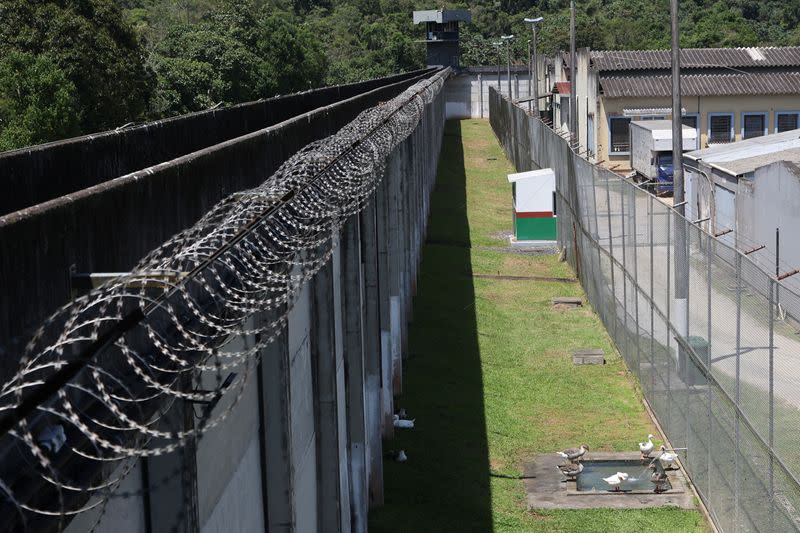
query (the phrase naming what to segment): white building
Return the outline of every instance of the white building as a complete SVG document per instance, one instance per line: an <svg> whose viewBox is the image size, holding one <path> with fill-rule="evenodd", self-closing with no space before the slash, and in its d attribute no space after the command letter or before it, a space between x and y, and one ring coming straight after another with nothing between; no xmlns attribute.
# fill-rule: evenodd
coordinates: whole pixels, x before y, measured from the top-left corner
<svg viewBox="0 0 800 533"><path fill-rule="evenodd" d="M780 230L780 272L800 268L800 239L796 238L800 225L800 129L729 143L722 144L684 154L683 160L687 173L687 215L696 220L709 218L701 224L723 241L743 251L765 247L749 255L753 260L768 272L775 272L776 246L776 229ZM786 281L794 286L800 286L800 278Z"/></svg>

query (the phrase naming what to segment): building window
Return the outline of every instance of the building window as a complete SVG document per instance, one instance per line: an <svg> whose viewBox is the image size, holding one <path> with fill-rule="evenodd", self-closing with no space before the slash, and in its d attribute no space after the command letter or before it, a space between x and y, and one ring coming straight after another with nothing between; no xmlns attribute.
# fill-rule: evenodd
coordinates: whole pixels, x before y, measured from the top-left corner
<svg viewBox="0 0 800 533"><path fill-rule="evenodd" d="M776 133L793 130L800 128L800 112L776 112L775 117L776 124L775 129Z"/></svg>
<svg viewBox="0 0 800 533"><path fill-rule="evenodd" d="M560 96L560 107L561 127L566 130L569 130L570 122L569 114L570 112L570 106L569 97Z"/></svg>
<svg viewBox="0 0 800 533"><path fill-rule="evenodd" d="M699 114L689 114L687 115L682 115L682 124L690 127L695 129L696 138L694 147L683 147L686 149L698 149L700 140L699 121Z"/></svg>
<svg viewBox="0 0 800 533"><path fill-rule="evenodd" d="M708 144L723 143L728 143L734 141L733 118L733 113L709 113L708 122Z"/></svg>
<svg viewBox="0 0 800 533"><path fill-rule="evenodd" d="M630 149L629 125L631 121L631 117L609 117L609 132L610 154L628 154Z"/></svg>
<svg viewBox="0 0 800 533"><path fill-rule="evenodd" d="M747 139L766 135L767 131L767 113L759 112L742 113L742 139Z"/></svg>
<svg viewBox="0 0 800 533"><path fill-rule="evenodd" d="M640 120L646 120L644 121L651 120L664 120L666 117L662 115L643 115Z"/></svg>

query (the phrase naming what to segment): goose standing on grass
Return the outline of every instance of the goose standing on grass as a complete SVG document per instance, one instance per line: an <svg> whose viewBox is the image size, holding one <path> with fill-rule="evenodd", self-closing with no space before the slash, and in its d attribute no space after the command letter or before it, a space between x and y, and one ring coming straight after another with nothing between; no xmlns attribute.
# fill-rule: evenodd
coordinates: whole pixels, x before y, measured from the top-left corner
<svg viewBox="0 0 800 533"><path fill-rule="evenodd" d="M559 465L557 466L558 470L566 477L566 480L574 480L584 469L584 465L581 463L574 464L570 463L571 464Z"/></svg>
<svg viewBox="0 0 800 533"><path fill-rule="evenodd" d="M614 492L620 492L620 485L624 480L628 479L629 475L630 474L622 472L618 472L613 475L603 479L606 483L614 487Z"/></svg>
<svg viewBox="0 0 800 533"><path fill-rule="evenodd" d="M650 480L655 486L654 491L657 495L667 490L664 486L667 481L667 474L663 471L658 471L655 465L651 464L649 468L653 469Z"/></svg>
<svg viewBox="0 0 800 533"><path fill-rule="evenodd" d="M672 466L678 457L676 453L671 452L667 452L665 447L663 444L660 448L661 453L652 461L658 460L667 465Z"/></svg>
<svg viewBox="0 0 800 533"><path fill-rule="evenodd" d="M652 440L655 436L649 433L646 442L640 442L638 445L641 453L641 457L643 461L647 458L654 448L654 444Z"/></svg>
<svg viewBox="0 0 800 533"><path fill-rule="evenodd" d="M415 419L405 419L395 413L393 423L394 427L399 428L414 428Z"/></svg>
<svg viewBox="0 0 800 533"><path fill-rule="evenodd" d="M557 452L561 457L566 459L572 463L574 463L582 458L589 449L588 445L582 443L579 448L571 448L563 450L564 451Z"/></svg>

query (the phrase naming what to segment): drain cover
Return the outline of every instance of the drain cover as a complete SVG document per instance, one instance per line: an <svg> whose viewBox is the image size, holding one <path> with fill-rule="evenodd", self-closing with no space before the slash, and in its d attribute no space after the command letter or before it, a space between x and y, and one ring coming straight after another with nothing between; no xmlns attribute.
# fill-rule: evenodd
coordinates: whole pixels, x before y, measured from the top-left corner
<svg viewBox="0 0 800 533"><path fill-rule="evenodd" d="M602 349L582 349L573 351L573 362L575 365L598 364L605 364L604 353Z"/></svg>

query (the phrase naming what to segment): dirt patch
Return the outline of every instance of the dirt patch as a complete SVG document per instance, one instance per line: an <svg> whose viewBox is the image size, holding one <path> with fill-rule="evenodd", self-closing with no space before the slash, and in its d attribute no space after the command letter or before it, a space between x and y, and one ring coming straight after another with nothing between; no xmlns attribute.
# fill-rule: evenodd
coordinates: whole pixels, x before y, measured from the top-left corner
<svg viewBox="0 0 800 533"><path fill-rule="evenodd" d="M474 157L476 158L466 158L466 161L470 168L479 169L481 170L489 168L491 162L486 160L485 158L480 158Z"/></svg>

